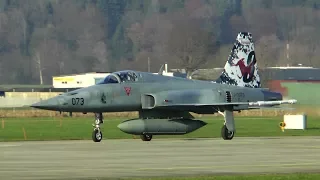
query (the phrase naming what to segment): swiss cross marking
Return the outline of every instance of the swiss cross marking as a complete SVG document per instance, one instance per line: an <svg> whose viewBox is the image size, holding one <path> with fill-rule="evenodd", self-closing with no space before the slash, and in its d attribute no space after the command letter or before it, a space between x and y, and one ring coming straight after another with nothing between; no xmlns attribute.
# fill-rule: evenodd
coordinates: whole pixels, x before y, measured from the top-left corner
<svg viewBox="0 0 320 180"><path fill-rule="evenodd" d="M124 87L125 90L127 95L129 96L131 91L131 87Z"/></svg>

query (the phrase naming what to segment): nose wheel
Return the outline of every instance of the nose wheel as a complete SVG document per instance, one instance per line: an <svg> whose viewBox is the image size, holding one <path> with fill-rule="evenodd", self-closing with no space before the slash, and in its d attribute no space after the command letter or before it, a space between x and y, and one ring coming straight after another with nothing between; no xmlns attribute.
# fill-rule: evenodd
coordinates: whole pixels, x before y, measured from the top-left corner
<svg viewBox="0 0 320 180"><path fill-rule="evenodd" d="M94 129L92 133L92 140L95 142L100 142L102 139L102 133L100 129Z"/></svg>
<svg viewBox="0 0 320 180"><path fill-rule="evenodd" d="M100 124L103 124L103 117L102 113L95 113L95 123L93 125L94 129L92 133L92 140L95 142L100 142L102 139L102 133L100 128Z"/></svg>

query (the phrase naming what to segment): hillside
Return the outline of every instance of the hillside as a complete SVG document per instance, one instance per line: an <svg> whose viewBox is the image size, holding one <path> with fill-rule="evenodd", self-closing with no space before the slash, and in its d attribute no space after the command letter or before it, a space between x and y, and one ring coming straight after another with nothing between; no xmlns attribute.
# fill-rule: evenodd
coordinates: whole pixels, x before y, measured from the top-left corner
<svg viewBox="0 0 320 180"><path fill-rule="evenodd" d="M0 65L0 84L51 84L51 77L55 75L93 71L113 71L123 69L130 69L147 71L149 59L151 71L157 72L161 64L167 62L171 68L184 68L190 71L199 68L211 68L222 67L226 61L236 34L240 31L251 31L256 44L256 53L259 67L283 65L291 65L301 63L307 66L320 67L318 59L320 45L319 26L320 12L319 7L320 1L314 0L174 0L31 0L0 0L0 52L1 56Z"/></svg>

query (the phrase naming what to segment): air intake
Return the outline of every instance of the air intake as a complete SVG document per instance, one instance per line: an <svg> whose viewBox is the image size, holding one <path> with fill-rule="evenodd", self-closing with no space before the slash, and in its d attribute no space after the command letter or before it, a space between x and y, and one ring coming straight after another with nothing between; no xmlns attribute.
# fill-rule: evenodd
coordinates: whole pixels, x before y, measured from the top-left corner
<svg viewBox="0 0 320 180"><path fill-rule="evenodd" d="M227 102L231 102L231 98L232 100L231 95L230 91L226 91L226 100Z"/></svg>

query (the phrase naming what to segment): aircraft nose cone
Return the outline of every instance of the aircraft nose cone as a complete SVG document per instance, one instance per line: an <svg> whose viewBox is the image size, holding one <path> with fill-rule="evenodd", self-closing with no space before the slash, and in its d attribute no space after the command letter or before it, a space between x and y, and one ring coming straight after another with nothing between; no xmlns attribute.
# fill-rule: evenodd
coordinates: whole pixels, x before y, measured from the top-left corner
<svg viewBox="0 0 320 180"><path fill-rule="evenodd" d="M38 102L31 105L30 107L39 108L47 107L51 105L50 104L47 100L43 100L43 101Z"/></svg>
<svg viewBox="0 0 320 180"><path fill-rule="evenodd" d="M30 107L41 109L50 110L55 110L59 109L59 103L57 99L55 98L50 98L52 99L44 100L43 100L39 102L32 104Z"/></svg>
<svg viewBox="0 0 320 180"><path fill-rule="evenodd" d="M36 108L41 107L41 102L38 102L33 104L29 107L31 107Z"/></svg>

